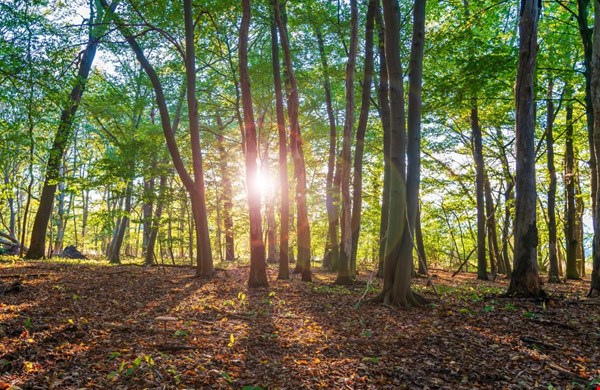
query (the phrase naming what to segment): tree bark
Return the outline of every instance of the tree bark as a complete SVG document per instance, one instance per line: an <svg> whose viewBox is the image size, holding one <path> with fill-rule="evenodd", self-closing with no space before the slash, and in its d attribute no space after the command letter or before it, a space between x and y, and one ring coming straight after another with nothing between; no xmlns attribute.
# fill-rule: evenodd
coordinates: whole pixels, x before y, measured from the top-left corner
<svg viewBox="0 0 600 390"><path fill-rule="evenodd" d="M346 98L345 117L341 156L341 181L342 209L340 221L341 225L341 242L340 259L337 277L336 284L351 284L354 278L351 268L352 236L351 217L350 175L351 161L351 138L355 115L354 90L354 76L356 65L356 61L358 42L358 9L357 0L350 0L351 16L351 28L349 52L346 67L345 80Z"/></svg>
<svg viewBox="0 0 600 390"><path fill-rule="evenodd" d="M596 161L600 161L600 0L594 0L594 15L593 56L592 61L591 92L594 120L593 139ZM597 169L596 174L596 179L595 198L593 214L595 216L593 224L594 228L593 249L593 268L591 278L590 290L588 294L589 297L600 297L600 203L598 187L600 182Z"/></svg>
<svg viewBox="0 0 600 390"><path fill-rule="evenodd" d="M384 265L389 211L390 193L390 174L391 170L390 157L390 114L389 91L389 85L384 43L385 39L385 29L378 0L376 10L375 16L378 28L379 79L379 85L377 90L379 107L379 113L381 120L383 132L383 149L384 171L380 225L379 242L378 276L382 278Z"/></svg>
<svg viewBox="0 0 600 390"><path fill-rule="evenodd" d="M565 137L566 141L565 152L565 178L566 204L565 232L566 248L566 278L574 280L579 279L579 275L577 271L577 252L578 240L576 232L576 210L575 187L575 166L573 140L573 105L571 99L571 93L567 95L566 112L566 130Z"/></svg>
<svg viewBox="0 0 600 390"><path fill-rule="evenodd" d="M476 176L477 229L477 278L480 280L488 280L487 270L486 237L486 223L484 193L484 182L485 178L482 139L482 134L479 122L477 101L475 97L472 102L470 118L471 124L473 148L473 156L475 164Z"/></svg>
<svg viewBox="0 0 600 390"><path fill-rule="evenodd" d="M219 153L219 165L223 189L222 195L223 203L223 221L225 232L225 261L235 261L235 244L233 226L233 206L232 202L233 194L231 181L228 164L228 158L224 146L224 135L225 127L220 116L217 116L217 121L219 128L219 133L217 136L217 145Z"/></svg>
<svg viewBox="0 0 600 390"><path fill-rule="evenodd" d="M494 276L499 272L507 274L504 263L500 254L500 250L498 245L497 230L495 212L494 201L489 181L486 175L484 179L485 200L486 212L486 224L490 259L491 271Z"/></svg>
<svg viewBox="0 0 600 390"><path fill-rule="evenodd" d="M547 164L550 180L548 192L548 208L547 206L548 220L549 250L549 267L548 281L552 283L560 282L558 270L557 245L557 234L555 208L556 200L556 192L557 182L556 171L554 163L554 141L553 130L554 114L553 91L554 80L550 80L548 86L547 105L546 128Z"/></svg>
<svg viewBox="0 0 600 390"><path fill-rule="evenodd" d="M339 239L338 231L339 217L339 200L335 196L340 192L334 186L334 179L336 156L337 151L336 146L337 136L336 123L333 108L329 72L329 68L325 51L321 29L318 24L315 29L321 62L323 77L323 84L329 127L329 145L326 184L326 207L328 218L328 234L323 263L323 267L331 270L333 263L338 263L339 253L339 249L338 245Z"/></svg>
<svg viewBox="0 0 600 390"><path fill-rule="evenodd" d="M516 97L516 185L514 243L514 266L507 294L528 297L539 297L545 295L542 289L538 273L537 258L538 233L536 223L536 210L535 147L534 131L535 125L534 98L533 92L534 76L538 46L537 41L537 30L541 4L541 0L521 0L521 6L519 28L519 56L515 91Z"/></svg>
<svg viewBox="0 0 600 390"><path fill-rule="evenodd" d="M285 120L279 54L279 48L275 15L277 4L272 0L273 16L272 15L271 29L272 69L273 73L275 96L277 124L278 132L279 160L278 164L279 174L280 196L280 226L279 249L279 262L278 279L283 280L289 279L289 221L290 217L289 204L289 189L287 159L287 136L285 126Z"/></svg>
<svg viewBox="0 0 600 390"><path fill-rule="evenodd" d="M252 104L251 89L248 68L248 37L251 15L251 0L242 0L243 14L240 28L239 51L239 68L246 143L246 151L245 158L250 226L250 262L249 287L260 287L268 285L266 270L265 247L262 235L261 203L260 192L255 184L258 178L257 159L258 155L256 129Z"/></svg>
<svg viewBox="0 0 600 390"><path fill-rule="evenodd" d="M352 275L356 275L356 269L358 242L360 233L362 202L362 173L365 137L370 108L371 90L374 66L374 55L373 51L374 41L374 16L377 5L376 0L369 0L366 21L364 67L364 76L362 84L361 101L361 106L357 128L354 160L352 209L351 218L352 240L352 245L350 265Z"/></svg>
<svg viewBox="0 0 600 390"><path fill-rule="evenodd" d="M126 193L125 204L123 212L124 214L120 217L116 232L109 246L109 251L107 255L108 259L111 264L121 264L120 253L122 245L125 235L127 229L129 225L129 215L131 211L131 204L133 188L133 184L130 180L127 184Z"/></svg>
<svg viewBox="0 0 600 390"><path fill-rule="evenodd" d="M384 287L380 297L384 304L398 305L406 308L423 304L424 299L410 290L412 267L413 236L418 206L418 197L420 177L420 140L422 65L425 33L425 0L415 0L413 11L413 33L409 69L409 130L407 146L408 169L405 183L404 176L403 131L404 127L403 102L403 83L399 47L399 7L396 0L384 0L385 38L385 47L390 89L390 98L391 118L390 122L391 154L390 209L388 220L388 232L384 270Z"/></svg>
<svg viewBox="0 0 600 390"><path fill-rule="evenodd" d="M596 193L598 185L597 160L595 150L594 131L595 115L592 100L592 90L591 92L593 66L592 62L593 54L593 29L588 27L588 13L590 4L590 0L577 0L578 11L577 16L578 25L584 51L584 66L585 88L585 97L584 97L586 113L586 120L590 157L589 163L590 171L592 210L593 218L595 218L594 210L596 209Z"/></svg>
<svg viewBox="0 0 600 390"><path fill-rule="evenodd" d="M298 251L298 261L302 275L302 281L311 281L311 267L310 260L311 242L309 222L306 201L306 175L300 128L298 117L299 102L298 91L292 60L289 42L287 34L287 30L282 17L283 10L278 0L274 0L275 4L275 16L279 29L279 33L285 61L288 81L288 115L290 122L290 134L291 140L290 144L296 181L296 200L297 222L296 227Z"/></svg>

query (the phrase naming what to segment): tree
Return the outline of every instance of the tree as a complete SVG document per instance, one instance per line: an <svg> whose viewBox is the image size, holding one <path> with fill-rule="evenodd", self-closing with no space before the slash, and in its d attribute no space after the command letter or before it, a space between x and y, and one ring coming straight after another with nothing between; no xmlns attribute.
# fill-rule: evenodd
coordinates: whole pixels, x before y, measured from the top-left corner
<svg viewBox="0 0 600 390"><path fill-rule="evenodd" d="M407 148L407 172L404 176L403 133L404 129L402 71L399 49L399 10L397 0L384 0L385 40L386 59L390 86L390 151L391 163L390 186L390 201L384 267L384 283L383 292L376 298L384 303L406 307L417 306L424 303L424 299L419 295L411 291L410 286L412 270L413 237L418 207L418 194L420 178L420 138L422 65L425 34L425 0L415 0L413 12L413 34L410 59L409 90L409 104Z"/></svg>
<svg viewBox="0 0 600 390"><path fill-rule="evenodd" d="M364 74L362 84L360 113L356 133L356 140L353 170L353 188L351 222L352 237L351 268L351 272L354 276L356 272L356 266L358 246L361 225L363 182L363 166L365 135L367 128L369 114L371 95L371 89L374 66L374 55L373 51L374 41L374 27L375 9L377 5L375 0L369 0L366 18L365 37Z"/></svg>
<svg viewBox="0 0 600 390"><path fill-rule="evenodd" d="M38 208L32 229L30 245L25 257L29 259L39 259L45 256L46 233L53 206L57 185L60 180L60 166L72 132L73 122L78 109L99 43L107 28L105 19L106 13L102 8L97 8L97 16L90 2L90 17L88 21L89 36L86 47L82 54L77 74L75 78L73 87L62 111L58 129L55 135L47 163L45 179ZM116 3L111 5L109 13L113 12L116 7Z"/></svg>
<svg viewBox="0 0 600 390"><path fill-rule="evenodd" d="M297 83L294 71L287 31L283 18L283 10L278 0L274 0L275 16L279 30L279 34L285 62L287 75L288 109L288 116L290 123L290 146L292 158L294 166L294 174L296 181L296 191L297 226L298 263L302 274L302 281L311 281L311 269L310 258L311 244L310 230L306 200L306 173L299 120L299 100Z"/></svg>
<svg viewBox="0 0 600 390"><path fill-rule="evenodd" d="M591 92L594 117L594 129L593 134L594 146L594 150L596 161L600 161L600 0L594 0L594 25L593 48L591 88ZM593 261L593 266L590 290L588 294L589 297L600 297L600 217L600 208L600 201L598 198L600 192L597 187L595 193L596 195L595 204L593 212L594 216ZM600 183L600 178L596 177L596 183Z"/></svg>
<svg viewBox="0 0 600 390"><path fill-rule="evenodd" d="M541 6L541 0L521 0L519 27L519 58L515 90L516 106L516 184L514 242L514 265L508 290L508 294L526 297L539 297L544 295L538 273L537 256L538 234L536 223L536 204L537 198L535 172L535 145L534 134L535 122L533 84L537 50L537 29Z"/></svg>
<svg viewBox="0 0 600 390"><path fill-rule="evenodd" d="M557 184L556 171L554 164L554 142L553 129L554 117L553 88L554 82L551 78L548 83L547 102L546 129L547 165L550 178L550 183L548 191L548 224L549 246L549 261L550 267L548 277L548 282L560 282L557 253L557 234L555 208L556 198L556 188Z"/></svg>
<svg viewBox="0 0 600 390"><path fill-rule="evenodd" d="M354 278L351 268L352 236L351 219L350 174L351 162L351 138L354 121L354 76L356 64L356 55L358 44L358 6L356 0L350 0L351 14L351 29L349 53L346 68L346 78L345 82L346 92L346 106L342 148L340 156L341 160L341 193L342 197L341 230L341 246L339 266L336 284L351 284Z"/></svg>
<svg viewBox="0 0 600 390"><path fill-rule="evenodd" d="M182 159L175 137L171 123L169 111L161 81L156 71L145 55L134 34L115 12L110 11L113 21L135 54L138 61L146 73L152 84L161 120L161 124L167 147L175 168L190 197L195 226L197 253L197 263L196 276L211 277L213 273L212 252L209 236L205 192L204 176L202 164L202 154L199 136L198 117L195 87L195 63L193 18L191 6L191 0L185 0L184 4L185 20L186 55L188 59L186 63L188 115L190 122L190 139L193 161L193 168L194 180L189 174ZM101 0L102 5L106 11L109 6L105 0ZM115 1L111 6L115 6Z"/></svg>
<svg viewBox="0 0 600 390"><path fill-rule="evenodd" d="M275 94L276 115L278 134L278 144L279 160L278 165L280 189L280 213L279 268L278 279L289 279L289 221L290 217L288 172L287 159L287 136L285 126L282 85L281 78L277 29L275 15L277 11L277 3L272 1L271 42L272 64L273 79Z"/></svg>
<svg viewBox="0 0 600 390"><path fill-rule="evenodd" d="M573 139L573 104L571 99L572 95L570 91L567 93L566 116L566 127L565 138L566 142L565 151L565 187L566 191L565 224L566 256L566 279L579 279L579 275L577 269L577 256L578 238L576 232L576 216L577 218L575 187L575 165Z"/></svg>
<svg viewBox="0 0 600 390"><path fill-rule="evenodd" d="M239 62L240 82L242 97L242 103L244 115L245 143L246 149L245 157L250 225L250 274L248 283L250 287L260 287L268 285L266 270L265 247L262 235L262 223L260 207L260 192L256 185L258 170L257 164L258 150L256 131L252 102L250 81L248 71L248 37L251 14L251 5L250 0L243 0L243 15L240 29L239 50Z"/></svg>
<svg viewBox="0 0 600 390"><path fill-rule="evenodd" d="M485 179L482 138L482 134L479 122L477 100L473 98L471 110L471 125L473 144L473 155L475 163L476 175L476 189L477 211L477 278L481 280L488 280L487 272L486 233L486 220L484 194L484 183Z"/></svg>

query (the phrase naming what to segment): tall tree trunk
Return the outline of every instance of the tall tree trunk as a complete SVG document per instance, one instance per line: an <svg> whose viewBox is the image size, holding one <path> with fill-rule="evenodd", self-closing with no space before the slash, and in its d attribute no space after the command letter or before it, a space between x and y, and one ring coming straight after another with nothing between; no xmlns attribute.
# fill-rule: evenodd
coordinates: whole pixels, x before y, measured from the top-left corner
<svg viewBox="0 0 600 390"><path fill-rule="evenodd" d="M494 276L499 272L501 273L508 274L501 256L498 244L497 229L494 201L489 181L487 177L485 177L484 182L486 213L487 230L489 251L490 255L491 271Z"/></svg>
<svg viewBox="0 0 600 390"><path fill-rule="evenodd" d="M596 161L600 161L600 0L594 0L594 17L593 54L592 62L591 91L592 102L594 117L593 142ZM596 297L600 296L600 203L598 187L600 182L599 177L598 170L596 170L596 177L595 200L593 208L594 221L593 256L593 266L590 290L588 294L589 297Z"/></svg>
<svg viewBox="0 0 600 390"><path fill-rule="evenodd" d="M233 193L226 152L224 146L224 139L223 134L225 130L225 127L220 116L217 116L217 121L219 128L219 133L217 136L217 143L219 154L219 164L223 189L222 197L223 201L223 222L225 230L225 261L235 261L235 246L233 226L233 206L232 201Z"/></svg>
<svg viewBox="0 0 600 390"><path fill-rule="evenodd" d="M575 169L575 200L576 198L575 206L576 210L575 229L578 244L576 252L577 268L579 274L581 278L585 277L585 259L584 226L583 222L584 206L584 202L581 189L581 183L578 166L576 164Z"/></svg>
<svg viewBox="0 0 600 390"><path fill-rule="evenodd" d="M488 280L487 270L486 237L486 223L484 193L484 184L485 178L482 139L482 132L479 122L477 101L475 97L472 102L470 118L471 124L473 146L472 147L476 173L477 231L477 278L481 280Z"/></svg>
<svg viewBox="0 0 600 390"><path fill-rule="evenodd" d="M391 131L391 156L390 209L388 221L388 236L386 242L386 254L384 268L384 287L380 297L385 304L397 305L407 307L424 304L424 299L410 289L412 266L413 239L418 207L418 197L420 177L420 143L422 64L425 34L425 0L415 0L413 12L413 34L409 67L409 102L407 154L407 164L406 183L404 179L403 131L404 127L403 102L403 81L399 47L399 6L396 0L384 0L385 38L386 58L390 85Z"/></svg>
<svg viewBox="0 0 600 390"><path fill-rule="evenodd" d="M573 140L573 107L570 90L567 96L566 111L566 127L565 166L565 173L566 209L565 228L566 250L566 279L579 279L579 275L577 271L577 252L578 240L576 232L576 211L575 188L575 166Z"/></svg>
<svg viewBox="0 0 600 390"><path fill-rule="evenodd" d="M345 76L346 100L345 117L341 156L341 190L342 200L341 204L342 208L341 217L341 243L340 260L336 284L351 284L354 278L351 268L352 236L351 219L350 175L351 161L351 139L355 113L354 92L354 76L356 65L356 61L358 42L358 9L357 0L350 0L351 16L351 24L350 45Z"/></svg>
<svg viewBox="0 0 600 390"><path fill-rule="evenodd" d="M277 238L276 240L277 233L275 215L275 188L273 187L262 189L267 192L265 195L265 206L267 229L266 235L267 237L267 263L272 264L277 264L279 260L279 254L277 250ZM263 174L271 178L269 155L269 144L266 142L264 155L262 160L263 162L261 167Z"/></svg>
<svg viewBox="0 0 600 390"><path fill-rule="evenodd" d="M535 121L533 85L538 45L537 40L537 29L542 0L521 0L521 6L519 28L520 41L519 46L519 56L515 91L516 97L516 185L514 241L514 265L508 292L511 295L540 297L544 295L538 274L537 257L538 234L536 223L536 202L537 198L535 172L535 141L534 137Z"/></svg>
<svg viewBox="0 0 600 390"><path fill-rule="evenodd" d="M556 200L556 192L557 182L556 171L554 163L554 143L553 130L554 114L553 89L554 81L550 80L548 86L547 104L546 133L547 159L547 164L550 180L548 195L548 208L547 206L548 220L549 250L549 267L548 282L560 282L560 278L558 272L557 243L557 234L555 208Z"/></svg>
<svg viewBox="0 0 600 390"><path fill-rule="evenodd" d="M298 90L292 60L289 42L286 27L284 23L282 15L284 11L281 6L278 0L275 0L275 15L279 29L279 34L284 55L288 80L288 115L290 122L291 151L294 164L294 172L296 180L296 202L297 222L296 227L298 251L298 262L301 269L302 277L302 281L311 281L311 268L310 260L311 242L310 231L306 201L306 175L305 166L300 129L298 118L299 103Z"/></svg>
<svg viewBox="0 0 600 390"><path fill-rule="evenodd" d="M353 189L351 223L352 234L351 271L352 276L356 274L356 266L358 243L360 233L362 200L362 172L365 136L369 114L371 94L371 89L374 66L374 55L373 51L374 41L374 16L377 5L376 0L369 0L366 18L364 74L362 85L361 102L361 106L357 128L354 160Z"/></svg>
<svg viewBox="0 0 600 390"><path fill-rule="evenodd" d="M383 132L383 149L384 171L381 213L380 221L379 244L378 276L382 278L384 264L390 198L390 174L391 170L390 157L390 116L389 87L387 67L384 42L385 40L385 29L378 0L375 15L378 28L379 79L379 85L377 90L379 107L379 113L381 120Z"/></svg>
<svg viewBox="0 0 600 390"><path fill-rule="evenodd" d="M246 143L246 152L245 156L248 199L250 222L250 274L248 283L250 287L259 287L268 285L266 270L265 247L262 236L261 203L260 192L255 184L258 178L257 157L257 143L256 128L252 104L251 89L248 71L248 37L251 14L251 7L250 0L243 0L243 15L240 29L239 50L239 68Z"/></svg>
<svg viewBox="0 0 600 390"><path fill-rule="evenodd" d="M289 279L289 222L290 218L289 201L289 188L287 164L287 136L285 126L285 122L282 87L279 54L279 48L275 15L277 5L275 1L272 1L273 14L271 25L271 35L272 67L274 84L278 135L279 159L278 163L280 192L280 226L279 249L279 262L278 279L284 280Z"/></svg>
<svg viewBox="0 0 600 390"><path fill-rule="evenodd" d="M594 211L596 208L596 198L598 183L598 175L597 160L595 150L594 130L595 116L592 100L592 90L591 92L593 66L592 62L593 54L593 29L588 27L590 0L577 0L578 11L577 16L578 25L584 51L584 66L585 88L585 98L586 120L590 157L589 161L591 182L592 215L595 219Z"/></svg>
<svg viewBox="0 0 600 390"><path fill-rule="evenodd" d="M59 125L50 150L46 168L46 174L37 212L32 230L29 248L25 257L29 259L40 259L45 255L46 232L53 205L57 184L60 180L59 169L72 132L72 126L74 118L79 106L97 49L99 41L107 27L103 20L103 13L100 8L95 18L93 6L90 6L89 30L88 43L82 55L74 85L62 111ZM116 2L110 6L110 12L114 12Z"/></svg>
<svg viewBox="0 0 600 390"><path fill-rule="evenodd" d="M327 170L326 183L326 206L328 218L328 233L323 263L323 268L332 269L333 262L337 263L339 256L339 249L338 245L339 239L338 231L339 217L339 200L334 197L340 192L334 186L334 179L336 155L336 146L337 136L336 123L333 108L328 64L321 29L318 24L315 29L323 74L323 84L329 127L329 146Z"/></svg>
<svg viewBox="0 0 600 390"><path fill-rule="evenodd" d="M119 221L115 235L109 246L108 259L111 264L121 264L120 254L122 245L125 235L127 229L129 225L129 215L131 211L131 203L132 197L133 187L132 180L127 183L124 212Z"/></svg>
<svg viewBox="0 0 600 390"><path fill-rule="evenodd" d="M205 193L198 125L197 103L195 99L195 65L193 20L191 6L191 0L184 0L184 14L186 30L186 54L187 59L186 64L186 82L193 87L191 92L187 90L188 102L188 113L190 121L190 137L191 141L194 172L194 177L198 182L191 178L181 157L170 121L170 116L163 89L158 75L144 54L136 39L135 35L118 15L111 11L110 15L117 28L125 38L135 54L138 61L148 76L154 89L155 97L159 110L161 121L161 125L169 153L178 174L190 197L195 224L197 251L197 276L209 277L213 274L212 254L209 236L205 197ZM100 0L104 9L108 9L107 0ZM113 1L112 6L116 6L117 1Z"/></svg>
<svg viewBox="0 0 600 390"><path fill-rule="evenodd" d="M196 224L196 237L198 252L198 258L196 272L196 276L211 277L213 273L213 264L211 246L209 235L204 176L198 117L198 109L196 95L196 80L194 19L192 5L192 0L184 0L185 47L186 57L185 65L187 85L186 87L189 125L190 139L192 155L194 182L193 191L191 191L192 205L194 212Z"/></svg>

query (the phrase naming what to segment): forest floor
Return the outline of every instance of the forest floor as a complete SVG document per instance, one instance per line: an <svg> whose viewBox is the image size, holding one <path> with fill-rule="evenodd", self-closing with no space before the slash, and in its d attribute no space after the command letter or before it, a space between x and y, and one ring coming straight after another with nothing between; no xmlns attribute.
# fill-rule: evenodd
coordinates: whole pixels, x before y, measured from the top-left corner
<svg viewBox="0 0 600 390"><path fill-rule="evenodd" d="M0 389L40 389L87 388L92 389L195 388L295 389L304 388L431 388L447 389L470 388L596 388L600 378L600 301L584 299L590 281L572 281L544 286L550 297L546 302L502 298L508 282L500 276L495 282L478 282L473 274L460 274L453 279L451 273L435 270L432 279L444 303L439 303L425 279L416 279L415 288L433 301L430 306L406 311L367 302L377 292L381 282L364 273L353 287L333 286L334 275L316 270L312 283L276 280L276 269L269 269L270 288L251 290L247 289L247 266L218 271L213 281L195 279L191 268L116 266L54 262L0 262L0 285L21 279L21 292L0 295ZM173 321L156 321L159 316L173 317Z"/></svg>

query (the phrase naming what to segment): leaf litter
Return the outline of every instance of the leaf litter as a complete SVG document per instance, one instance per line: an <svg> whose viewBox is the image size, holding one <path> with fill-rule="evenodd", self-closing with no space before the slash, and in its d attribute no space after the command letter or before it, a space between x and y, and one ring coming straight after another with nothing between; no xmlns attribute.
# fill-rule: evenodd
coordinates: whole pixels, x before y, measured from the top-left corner
<svg viewBox="0 0 600 390"><path fill-rule="evenodd" d="M471 389L476 388L594 388L600 380L600 302L584 298L590 281L572 281L544 286L550 297L546 302L502 297L508 283L503 277L489 283L476 280L474 274L461 274L452 279L451 273L435 270L433 280L444 304L440 304L425 279L415 279L415 288L433 302L427 307L405 310L368 303L381 286L377 279L367 283L368 275L360 275L357 283L349 287L334 286L335 275L316 271L313 283L303 283L297 278L287 281L276 281L276 269L269 269L270 288L250 290L245 284L248 267L236 267L218 272L211 281L193 278L191 269L54 263L46 262L0 263L0 276L21 277L23 288L19 293L0 295L0 389L83 388L95 389L164 388L237 388L243 389L354 388L360 389L401 388Z"/></svg>

